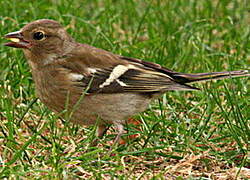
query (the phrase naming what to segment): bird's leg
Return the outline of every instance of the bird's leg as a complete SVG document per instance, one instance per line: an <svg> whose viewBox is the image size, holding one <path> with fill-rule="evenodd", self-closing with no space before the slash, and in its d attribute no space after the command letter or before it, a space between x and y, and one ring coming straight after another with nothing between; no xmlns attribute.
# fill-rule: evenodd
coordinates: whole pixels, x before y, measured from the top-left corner
<svg viewBox="0 0 250 180"><path fill-rule="evenodd" d="M117 123L116 125L115 123L116 130L117 128L118 133L114 141L113 146L119 143L119 142L121 138L121 137L125 132L123 124Z"/></svg>
<svg viewBox="0 0 250 180"><path fill-rule="evenodd" d="M99 138L102 138L107 131L109 127L110 126L104 125L99 125L97 128L96 132L96 136Z"/></svg>
<svg viewBox="0 0 250 180"><path fill-rule="evenodd" d="M102 138L107 131L109 127L110 126L104 125L98 125L97 129L96 130L96 136L99 137L95 139L91 144L92 147L97 145L98 144L98 140Z"/></svg>

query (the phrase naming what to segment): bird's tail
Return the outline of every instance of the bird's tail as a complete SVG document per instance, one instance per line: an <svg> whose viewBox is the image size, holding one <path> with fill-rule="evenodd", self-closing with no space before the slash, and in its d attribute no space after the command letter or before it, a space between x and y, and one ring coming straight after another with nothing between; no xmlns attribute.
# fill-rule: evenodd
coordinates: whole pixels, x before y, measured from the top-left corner
<svg viewBox="0 0 250 180"><path fill-rule="evenodd" d="M189 74L181 73L177 73L172 76L175 80L180 82L181 83L190 83L206 81L219 79L223 79L237 77L250 76L250 72L247 70L241 70L239 71L233 71L219 72L203 73Z"/></svg>

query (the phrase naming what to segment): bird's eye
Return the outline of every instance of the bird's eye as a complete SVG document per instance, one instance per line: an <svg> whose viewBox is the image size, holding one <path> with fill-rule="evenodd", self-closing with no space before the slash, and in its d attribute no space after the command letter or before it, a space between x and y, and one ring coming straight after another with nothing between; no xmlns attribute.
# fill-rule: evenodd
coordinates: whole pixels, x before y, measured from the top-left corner
<svg viewBox="0 0 250 180"><path fill-rule="evenodd" d="M43 32L39 31L37 33L36 31L33 35L33 39L38 40L42 40L45 36L45 34Z"/></svg>

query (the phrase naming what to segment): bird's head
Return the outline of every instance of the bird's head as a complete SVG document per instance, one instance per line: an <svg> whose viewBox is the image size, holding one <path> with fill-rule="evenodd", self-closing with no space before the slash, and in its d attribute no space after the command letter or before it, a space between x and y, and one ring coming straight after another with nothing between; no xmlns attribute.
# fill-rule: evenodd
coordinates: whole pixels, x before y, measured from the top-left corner
<svg viewBox="0 0 250 180"><path fill-rule="evenodd" d="M51 57L56 57L62 55L71 49L74 41L68 34L66 31L57 21L45 19L41 19L43 20L38 20L30 23L24 26L21 30L14 32L9 33L4 36L11 41L4 44L7 46L18 48L23 48L24 52L28 59L37 58L41 60L45 60Z"/></svg>

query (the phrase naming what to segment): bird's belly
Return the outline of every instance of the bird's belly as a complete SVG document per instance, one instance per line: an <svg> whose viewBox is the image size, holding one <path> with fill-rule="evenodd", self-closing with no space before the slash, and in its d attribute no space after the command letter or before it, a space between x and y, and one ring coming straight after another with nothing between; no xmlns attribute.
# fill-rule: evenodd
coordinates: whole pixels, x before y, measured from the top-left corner
<svg viewBox="0 0 250 180"><path fill-rule="evenodd" d="M116 122L123 123L130 117L136 114L136 113L144 111L147 107L150 102L149 96L145 95L136 94L128 93L120 93L116 94L102 94L86 95L82 100L76 107L72 117L71 121L78 123L87 125L99 123L97 124L103 124L108 123L112 124Z"/></svg>
<svg viewBox="0 0 250 180"><path fill-rule="evenodd" d="M62 116L65 120L69 120L73 122L78 124L89 125L99 123L99 124L108 123L112 124L116 122L124 123L127 119L137 113L145 110L150 102L152 96L144 94L126 93L115 93L109 94L104 93L87 95L81 96L80 92L74 92L69 89L59 89L60 86L57 86L47 81L46 83L39 83L41 82L45 82L45 80L41 80L36 83L37 94L40 99L48 108ZM42 86L47 88L41 88Z"/></svg>

